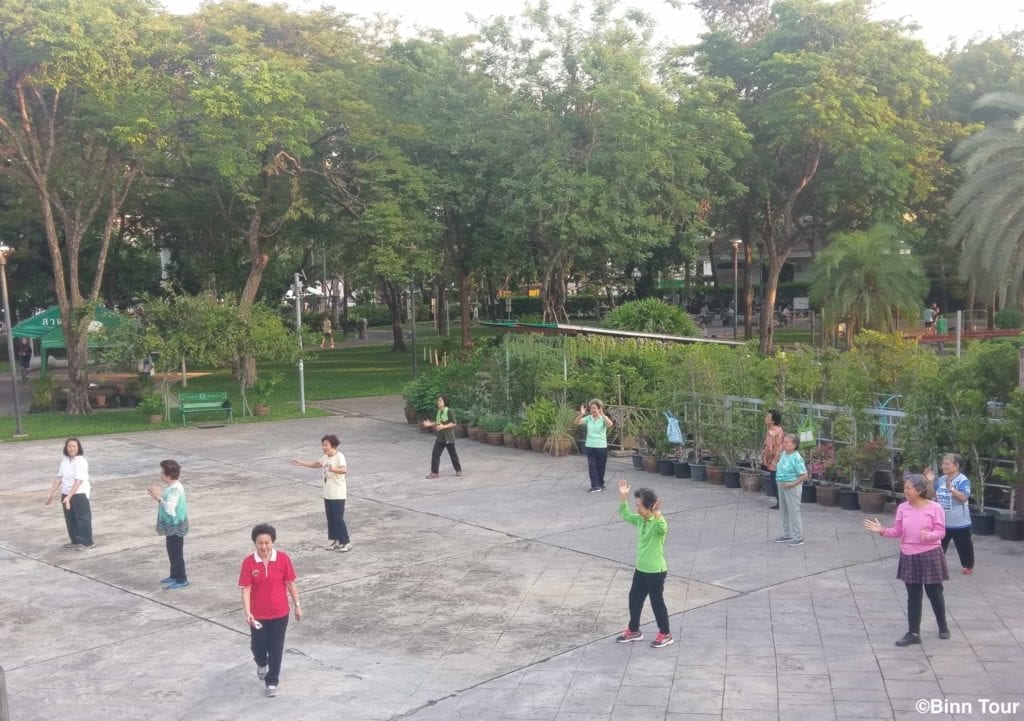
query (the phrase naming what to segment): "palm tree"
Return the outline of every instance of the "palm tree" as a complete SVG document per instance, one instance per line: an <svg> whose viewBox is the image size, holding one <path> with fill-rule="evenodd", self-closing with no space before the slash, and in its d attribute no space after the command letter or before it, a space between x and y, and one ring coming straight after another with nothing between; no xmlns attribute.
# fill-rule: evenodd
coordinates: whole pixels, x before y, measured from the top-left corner
<svg viewBox="0 0 1024 721"><path fill-rule="evenodd" d="M893 226L876 225L865 231L837 234L828 246L817 256L812 266L815 278L811 285L811 298L814 303L828 312L831 318L845 318L851 335L864 328L892 331L897 310L916 318L927 290L927 282L920 261L912 255Z"/></svg>
<svg viewBox="0 0 1024 721"><path fill-rule="evenodd" d="M953 159L963 161L965 179L954 195L951 208L954 218L949 241L961 249L960 274L967 280L975 280L978 295L985 298L999 298L1001 306L1018 301L1021 295L1024 266L1024 96L1007 93L994 93L981 97L974 109L995 111L1002 116L959 144L954 152Z"/></svg>

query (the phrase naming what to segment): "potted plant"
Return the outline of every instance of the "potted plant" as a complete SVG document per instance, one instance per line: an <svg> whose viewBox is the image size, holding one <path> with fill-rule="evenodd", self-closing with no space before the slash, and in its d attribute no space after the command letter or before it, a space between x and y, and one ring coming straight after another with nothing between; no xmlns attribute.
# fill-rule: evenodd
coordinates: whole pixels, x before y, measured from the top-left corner
<svg viewBox="0 0 1024 721"><path fill-rule="evenodd" d="M576 411L567 406L560 406L556 410L551 428L549 432L545 447L555 457L568 455L576 444L576 426L575 422L577 417Z"/></svg>
<svg viewBox="0 0 1024 721"><path fill-rule="evenodd" d="M553 428L557 409L552 401L542 396L525 407L522 426L530 441L531 449L536 452L544 452L547 438Z"/></svg>
<svg viewBox="0 0 1024 721"><path fill-rule="evenodd" d="M516 447L520 450L531 450L530 440L529 435L522 421L521 421L515 425L514 435L515 433Z"/></svg>
<svg viewBox="0 0 1024 721"><path fill-rule="evenodd" d="M432 420L436 417L438 396L442 394L440 382L435 373L423 373L413 380L406 384L403 390L403 396L406 402L404 413L408 424L415 424L421 419ZM432 432L430 428L426 432Z"/></svg>
<svg viewBox="0 0 1024 721"><path fill-rule="evenodd" d="M863 443L845 446L836 453L836 464L840 471L851 479L851 487L840 491L840 506L847 510L863 510L869 513L880 513L889 499L887 492L876 489L874 485L876 473L887 471L891 486L892 479L892 462L890 453L882 439L876 438Z"/></svg>
<svg viewBox="0 0 1024 721"><path fill-rule="evenodd" d="M154 424L158 424L163 421L164 403L163 397L154 392L149 392L144 395L138 406L138 407L147 418L149 423Z"/></svg>
<svg viewBox="0 0 1024 721"><path fill-rule="evenodd" d="M501 416L494 414L489 414L484 416L477 422L480 429L478 436L478 441L494 445L504 445L504 439L503 430L505 426L505 421Z"/></svg>
<svg viewBox="0 0 1024 721"><path fill-rule="evenodd" d="M516 439L515 435L516 425L514 422L510 421L505 424L503 431L503 443L505 447L512 448L516 448Z"/></svg>
<svg viewBox="0 0 1024 721"><path fill-rule="evenodd" d="M713 453L715 458L722 468L722 476L726 486L730 488L741 488L739 462L746 454L743 444L750 439L738 418L734 418L731 409L720 413L708 414L708 423L705 427L706 441ZM760 490L760 473L757 473L756 489L752 478L748 480L747 486L751 491ZM709 476L713 483L717 473L709 468Z"/></svg>
<svg viewBox="0 0 1024 721"><path fill-rule="evenodd" d="M649 473L658 473L658 449L657 445L659 437L665 437L665 429L661 427L660 419L656 414L645 419L638 430L637 440L641 457L641 463L643 470Z"/></svg>
<svg viewBox="0 0 1024 721"><path fill-rule="evenodd" d="M817 492L820 485L825 482L831 482L835 472L835 457L834 446L830 441L817 444L806 453L806 463L808 470L808 478L802 485L802 503L817 503Z"/></svg>
<svg viewBox="0 0 1024 721"><path fill-rule="evenodd" d="M276 385L282 380L282 376L278 373L260 375L251 388L255 404L252 410L256 416L268 416L270 409L268 402L271 394Z"/></svg>
<svg viewBox="0 0 1024 721"><path fill-rule="evenodd" d="M464 416L466 422L467 432L467 438L470 440L479 440L479 435L481 430L477 420L482 416L475 408L470 408L465 411Z"/></svg>

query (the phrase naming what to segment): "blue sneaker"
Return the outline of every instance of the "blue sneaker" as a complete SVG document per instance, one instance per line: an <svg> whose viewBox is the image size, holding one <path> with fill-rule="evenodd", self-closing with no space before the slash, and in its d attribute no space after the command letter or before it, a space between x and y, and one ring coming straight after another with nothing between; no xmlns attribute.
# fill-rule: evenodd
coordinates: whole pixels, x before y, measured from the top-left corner
<svg viewBox="0 0 1024 721"><path fill-rule="evenodd" d="M173 583L177 580L173 577L167 577L165 578L160 580L160 583L165 585Z"/></svg>
<svg viewBox="0 0 1024 721"><path fill-rule="evenodd" d="M191 584L187 580L180 582L174 582L166 586L166 590L173 590L185 588Z"/></svg>

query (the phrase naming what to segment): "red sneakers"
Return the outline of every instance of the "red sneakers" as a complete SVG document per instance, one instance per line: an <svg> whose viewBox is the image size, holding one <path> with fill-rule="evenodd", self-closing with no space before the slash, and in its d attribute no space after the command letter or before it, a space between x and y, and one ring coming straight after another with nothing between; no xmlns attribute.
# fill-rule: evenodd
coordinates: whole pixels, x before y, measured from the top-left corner
<svg viewBox="0 0 1024 721"><path fill-rule="evenodd" d="M638 631L635 632L628 629L626 629L621 635L616 638L617 643L626 643L643 640L643 636L642 632Z"/></svg>
<svg viewBox="0 0 1024 721"><path fill-rule="evenodd" d="M666 634L658 633L655 639L651 644L651 648L661 648L674 643L674 640L671 634Z"/></svg>

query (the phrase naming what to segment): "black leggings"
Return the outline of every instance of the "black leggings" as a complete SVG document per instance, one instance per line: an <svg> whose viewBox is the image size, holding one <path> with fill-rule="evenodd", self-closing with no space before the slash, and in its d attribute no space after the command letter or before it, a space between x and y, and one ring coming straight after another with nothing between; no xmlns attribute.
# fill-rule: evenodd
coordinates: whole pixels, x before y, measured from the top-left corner
<svg viewBox="0 0 1024 721"><path fill-rule="evenodd" d="M668 614L664 598L664 588L667 572L655 573L646 573L635 569L629 596L629 630L635 632L639 631L640 617L645 599L649 596L660 634L670 634L670 627Z"/></svg>
<svg viewBox="0 0 1024 721"><path fill-rule="evenodd" d="M259 666L265 666L269 668L264 681L266 686L278 686L280 670L284 651L285 638L289 617L288 615L274 619L258 619L263 628L258 629L250 627L251 637L251 648L255 662Z"/></svg>
<svg viewBox="0 0 1024 721"><path fill-rule="evenodd" d="M605 473L608 455L608 448L586 447L586 452L588 460L588 469L591 488L605 487Z"/></svg>
<svg viewBox="0 0 1024 721"><path fill-rule="evenodd" d="M967 569L973 569L975 563L971 527L967 526L962 528L947 528L945 535L941 543L944 554L949 547L951 540L955 545L962 568Z"/></svg>
<svg viewBox="0 0 1024 721"><path fill-rule="evenodd" d="M179 583L187 581L183 551L183 547L184 537L176 535L168 535L166 538L166 546L168 557L170 564L170 571L169 576Z"/></svg>
<svg viewBox="0 0 1024 721"><path fill-rule="evenodd" d="M431 473L438 474L441 455L445 449L447 449L453 466L456 472L461 472L461 467L454 443L446 443L439 441L435 441L432 452L431 463Z"/></svg>
<svg viewBox="0 0 1024 721"><path fill-rule="evenodd" d="M908 623L910 633L920 634L922 611L922 591L927 594L933 610L940 631L948 630L945 609L943 590L943 583L934 584L906 583L908 599Z"/></svg>

